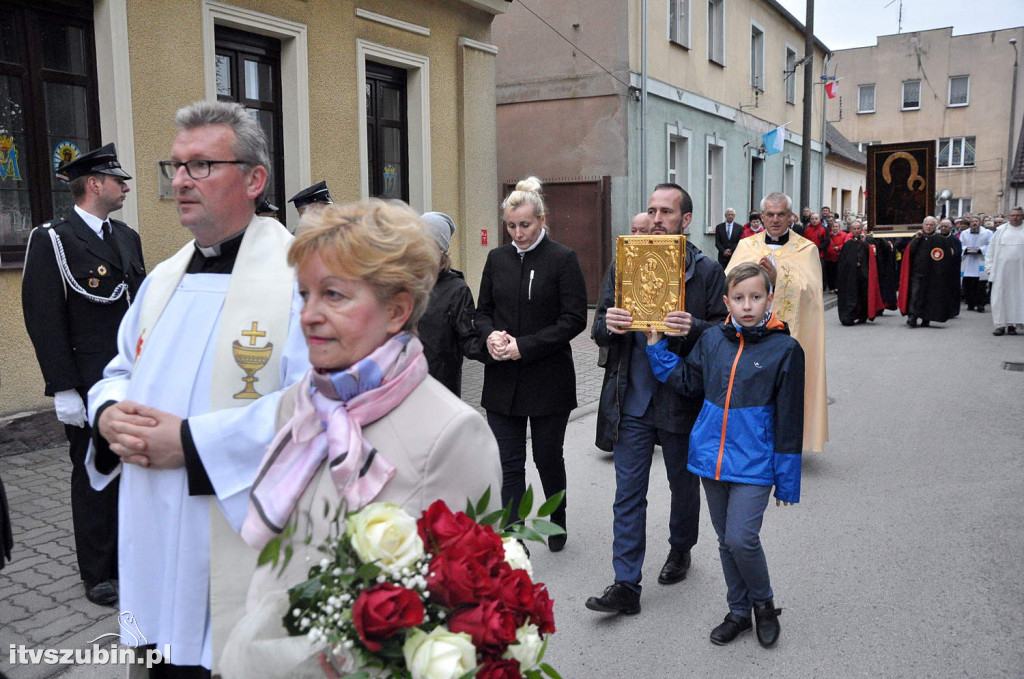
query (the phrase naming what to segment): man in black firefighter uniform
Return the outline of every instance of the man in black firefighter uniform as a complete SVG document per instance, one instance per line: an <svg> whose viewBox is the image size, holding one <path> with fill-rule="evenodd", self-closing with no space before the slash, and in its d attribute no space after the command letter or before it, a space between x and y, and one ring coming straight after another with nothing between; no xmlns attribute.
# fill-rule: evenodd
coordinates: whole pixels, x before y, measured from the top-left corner
<svg viewBox="0 0 1024 679"><path fill-rule="evenodd" d="M71 502L78 563L88 599L95 604L113 606L117 600L117 484L113 484L103 491L92 490L83 464L92 432L87 424L85 400L89 388L102 377L103 368L117 352L117 329L145 276L141 239L127 224L110 218L108 214L121 208L130 189L124 181L131 178L119 165L113 143L79 156L58 169L58 177L69 182L76 207L70 213L34 229L28 243L22 285L22 303L26 327L43 373L46 395L53 396L58 419L64 424L72 463Z"/></svg>

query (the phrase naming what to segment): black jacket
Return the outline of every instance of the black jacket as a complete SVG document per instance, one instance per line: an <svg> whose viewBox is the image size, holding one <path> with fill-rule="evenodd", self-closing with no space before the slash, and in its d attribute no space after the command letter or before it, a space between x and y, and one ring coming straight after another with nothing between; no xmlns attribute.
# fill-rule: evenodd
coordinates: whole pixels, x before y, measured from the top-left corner
<svg viewBox="0 0 1024 679"><path fill-rule="evenodd" d="M614 262L605 280L595 315L592 336L599 346L609 348L599 405L596 438L596 447L610 452L617 440L622 407L628 384L628 374L633 338L631 334L617 335L609 332L605 324L605 315L608 308L615 306ZM668 349L680 357L685 357L705 330L724 321L727 311L723 299L725 292L725 276L722 267L687 242L685 300L684 309L694 317L691 331L683 338L668 338ZM677 433L689 433L700 411L703 401L681 396L662 383L658 383L653 400L653 418L658 428Z"/></svg>
<svg viewBox="0 0 1024 679"><path fill-rule="evenodd" d="M423 345L429 368L429 373L457 396L461 397L461 390L463 357L481 359L481 340L474 324L475 307L472 294L461 272L450 268L441 272L429 298L427 309L417 325L417 333Z"/></svg>
<svg viewBox="0 0 1024 679"><path fill-rule="evenodd" d="M742 236L744 228L742 224L734 221L732 230L731 237L727 237L726 232L726 222L719 223L715 228L715 246L718 252L718 262L724 268L729 262L731 255L725 256L724 251L728 249L734 252Z"/></svg>
<svg viewBox="0 0 1024 679"><path fill-rule="evenodd" d="M116 338L120 322L145 276L145 271L140 237L123 222L109 219L112 231L108 240L98 237L74 210L69 215L34 229L30 237L25 263L22 286L22 304L26 327L34 347L44 379L46 396L69 389L87 390L101 378L104 367L117 352ZM113 303L105 304L88 299L65 281L60 272L50 236L50 229L59 237L71 275L84 292L99 297L108 298L122 280L128 284L127 293Z"/></svg>
<svg viewBox="0 0 1024 679"><path fill-rule="evenodd" d="M570 341L586 328L587 305L585 281L576 253L546 235L537 247L520 258L513 243L497 248L489 253L482 275L476 323L482 342L495 330L504 330L517 339L521 360L495 361L487 358L481 405L486 409L506 415L545 416L572 410L577 404L574 366Z"/></svg>

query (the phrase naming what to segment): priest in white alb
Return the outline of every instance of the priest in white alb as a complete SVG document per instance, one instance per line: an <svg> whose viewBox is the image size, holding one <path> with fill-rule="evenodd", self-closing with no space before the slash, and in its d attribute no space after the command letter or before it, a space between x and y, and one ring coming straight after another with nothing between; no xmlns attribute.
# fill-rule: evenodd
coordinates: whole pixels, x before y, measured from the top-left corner
<svg viewBox="0 0 1024 679"><path fill-rule="evenodd" d="M274 433L275 413L282 389L298 380L310 367L299 321L301 302L286 256L292 237L277 220L255 216L255 205L267 185L269 161L266 138L256 122L239 104L199 101L177 112L178 133L162 171L171 180L180 221L196 238L152 271L118 330L118 353L89 394L89 411L95 434L86 462L92 484L99 489L120 473L119 536L120 609L131 613L146 643L170 650L169 665L153 668L150 677L209 677L212 660L210 601L210 532L240 526L247 510L248 492L264 452Z"/></svg>
<svg viewBox="0 0 1024 679"><path fill-rule="evenodd" d="M991 300L993 321L995 325L993 335L1017 334L1017 325L1024 324L1024 209L1015 206L1008 215L1008 222L998 227L993 235L987 250L985 267L991 283Z"/></svg>

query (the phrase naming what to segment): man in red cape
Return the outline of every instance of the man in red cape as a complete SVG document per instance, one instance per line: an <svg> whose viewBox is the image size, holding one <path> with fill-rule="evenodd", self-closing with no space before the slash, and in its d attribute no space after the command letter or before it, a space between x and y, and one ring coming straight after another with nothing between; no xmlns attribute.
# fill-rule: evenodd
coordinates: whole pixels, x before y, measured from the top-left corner
<svg viewBox="0 0 1024 679"><path fill-rule="evenodd" d="M876 245L865 240L862 222L854 219L850 228L850 239L842 246L838 261L838 298L837 309L841 323L847 326L872 320L878 316L884 306L878 279L876 260Z"/></svg>
<svg viewBox="0 0 1024 679"><path fill-rule="evenodd" d="M908 243L903 253L898 300L899 309L907 318L907 325L914 329L920 321L921 327L928 327L931 321L944 322L950 318L950 306L949 301L958 282L959 273L954 263L955 255L948 239L936 232L938 223L935 217L929 216L923 220L922 228Z"/></svg>

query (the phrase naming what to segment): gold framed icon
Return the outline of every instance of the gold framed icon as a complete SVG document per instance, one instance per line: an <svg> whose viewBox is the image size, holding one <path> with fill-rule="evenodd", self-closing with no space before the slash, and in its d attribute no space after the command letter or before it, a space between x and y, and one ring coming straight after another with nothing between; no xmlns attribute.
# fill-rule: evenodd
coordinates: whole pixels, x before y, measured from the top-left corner
<svg viewBox="0 0 1024 679"><path fill-rule="evenodd" d="M663 320L670 312L683 310L685 301L685 235L630 235L618 236L616 247L616 306L630 312L632 320L629 330L667 330Z"/></svg>

